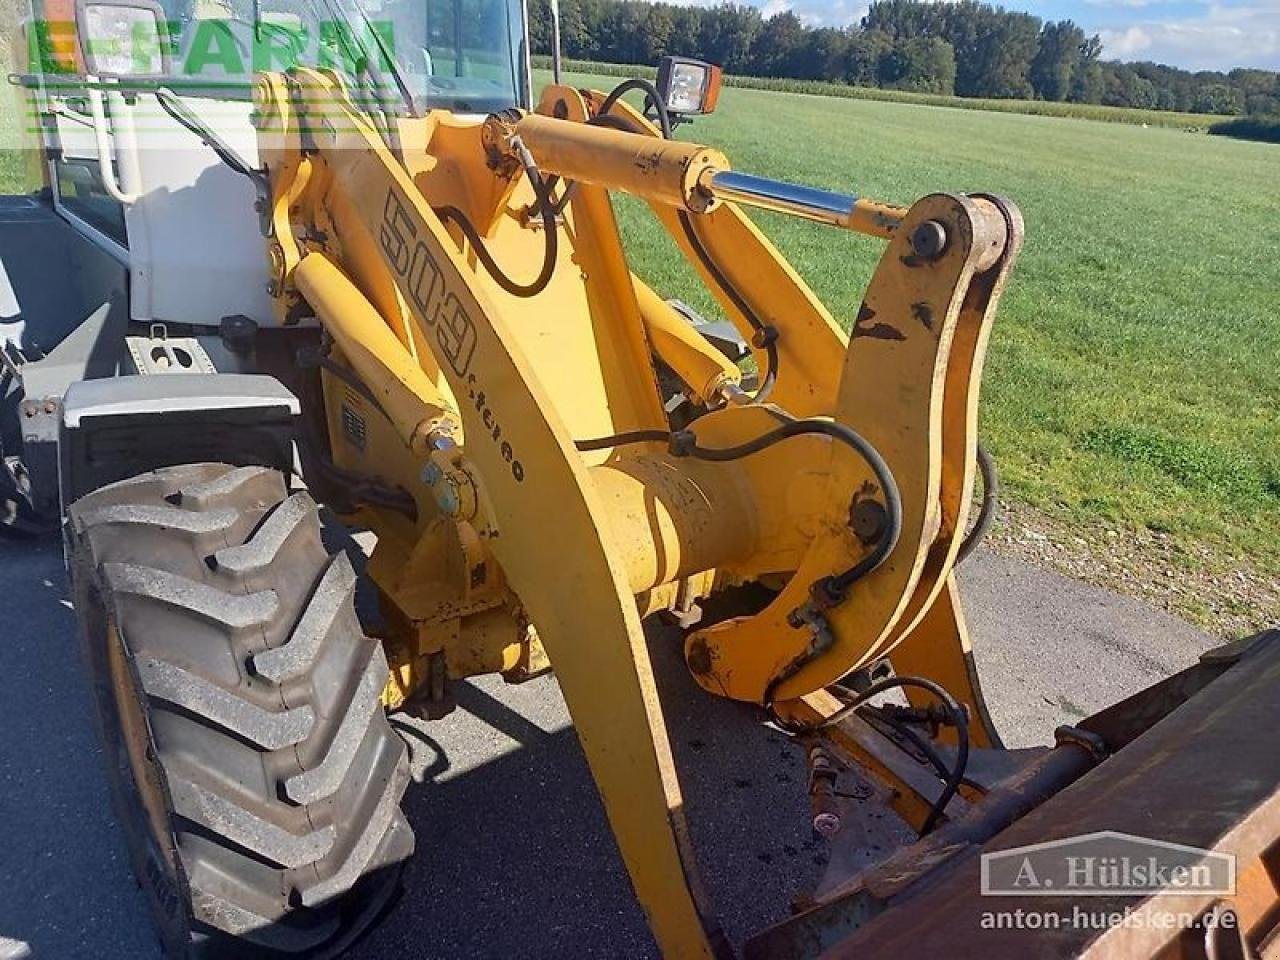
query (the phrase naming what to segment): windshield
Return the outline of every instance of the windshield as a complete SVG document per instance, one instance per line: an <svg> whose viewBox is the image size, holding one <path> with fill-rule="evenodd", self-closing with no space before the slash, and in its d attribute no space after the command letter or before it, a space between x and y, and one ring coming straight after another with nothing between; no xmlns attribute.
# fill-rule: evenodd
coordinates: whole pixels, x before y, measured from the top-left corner
<svg viewBox="0 0 1280 960"><path fill-rule="evenodd" d="M382 52L391 58L418 110L444 109L468 113L489 113L515 106L523 101L524 43L523 4L514 0L360 0L357 19L376 30Z"/></svg>

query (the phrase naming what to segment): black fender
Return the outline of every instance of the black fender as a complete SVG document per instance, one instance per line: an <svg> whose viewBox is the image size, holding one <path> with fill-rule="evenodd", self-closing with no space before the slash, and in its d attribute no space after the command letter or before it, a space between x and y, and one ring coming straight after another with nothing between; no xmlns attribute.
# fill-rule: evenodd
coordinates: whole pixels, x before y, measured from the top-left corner
<svg viewBox="0 0 1280 960"><path fill-rule="evenodd" d="M68 387L62 402L59 442L60 486L64 506L104 485L162 467L201 462L221 462L239 466L266 466L291 474L294 470L294 441L300 405L296 397L274 377L258 374L176 374L133 376L75 382Z"/></svg>

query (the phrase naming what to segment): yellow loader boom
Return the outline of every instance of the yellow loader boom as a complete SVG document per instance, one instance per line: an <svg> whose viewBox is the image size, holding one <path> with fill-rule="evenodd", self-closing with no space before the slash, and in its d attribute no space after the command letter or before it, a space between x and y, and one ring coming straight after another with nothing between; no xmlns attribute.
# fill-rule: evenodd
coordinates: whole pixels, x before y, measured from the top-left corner
<svg viewBox="0 0 1280 960"><path fill-rule="evenodd" d="M448 682L492 670L515 682L553 666L642 908L666 957L731 956L702 887L641 625L645 616L666 610L685 628L684 657L693 676L708 693L762 705L777 725L807 744L815 829L838 837L843 809L833 787L838 768L856 761L889 786L894 808L924 838L883 866L830 884L805 913L753 939L748 951L763 958L847 953L860 926L884 945L908 928L867 924L894 903L910 901L935 869L960 884L967 851L1004 840L1001 831L1142 734L1153 756L1177 752L1164 718L1204 685L1222 696L1237 660L1275 658L1274 637L1236 650L1058 735L1056 748L1006 754L985 709L952 572L965 542L975 481L977 407L982 364L997 303L1022 242L1023 222L1015 206L996 196L931 194L907 209L743 175L717 150L672 139L663 109L653 121L611 95L551 85L533 113L511 111L470 122L438 111L379 132L331 73L303 70L261 77L256 94L261 152L270 181L272 293L286 323L314 317L326 333L322 371L328 447L336 470L383 492L350 508L380 538L368 565L395 628L386 642L392 675L383 702L434 716L449 709ZM758 374L750 380L629 267L609 193L617 190L645 201L752 350ZM881 239L886 248L847 335L743 211L748 207L779 211ZM1242 920L1260 943L1274 896L1255 890ZM1259 796L1220 798L1214 811L1242 818L1274 790L1263 777ZM685 396L679 424L663 391L665 369ZM1181 841L1214 848L1221 833L1182 829ZM1087 803L1064 821L1086 826L1102 809ZM907 702L867 708L872 697L897 689ZM1153 954L1183 943L1173 934L1147 945ZM1218 917L1223 903L1203 901L1194 915ZM931 767L903 753L903 740L915 743ZM1174 814L1161 826L1175 836L1188 822ZM1243 843L1236 857L1262 856L1258 844ZM1186 764L1168 760L1168 777L1186 776ZM1213 711L1208 693L1186 707Z"/></svg>
<svg viewBox="0 0 1280 960"><path fill-rule="evenodd" d="M692 630L685 640L689 669L708 692L766 705L791 725L815 721L839 705L820 693L828 683L890 655L939 679L972 721L974 746L993 744L951 576L972 498L978 380L995 305L1021 241L1021 219L1013 205L993 197L927 196L909 210L736 175L720 152L670 139L625 104L560 86L546 90L537 113L490 116L482 125L438 113L399 122L397 155L332 75L302 70L260 78L256 104L262 153L271 180L273 289L283 318L317 317L330 338L324 381L334 463L411 496L409 512L366 504L360 512L380 536L369 570L406 632L392 643L391 706L439 696L445 679L551 659L640 900L666 956L705 956L721 950L709 908L699 900L678 782L642 636L641 617L663 608L689 613L697 600L741 584L765 583L773 597L763 608ZM761 375L753 396L733 368L630 271L609 200L610 189L645 199L752 347ZM745 204L795 212L888 241L849 337L740 209ZM670 430L653 365L655 355L678 375L703 411L686 430ZM919 826L949 800L938 784L930 801L903 805ZM908 695L925 705L933 694L917 684ZM550 177L573 183L557 199Z"/></svg>

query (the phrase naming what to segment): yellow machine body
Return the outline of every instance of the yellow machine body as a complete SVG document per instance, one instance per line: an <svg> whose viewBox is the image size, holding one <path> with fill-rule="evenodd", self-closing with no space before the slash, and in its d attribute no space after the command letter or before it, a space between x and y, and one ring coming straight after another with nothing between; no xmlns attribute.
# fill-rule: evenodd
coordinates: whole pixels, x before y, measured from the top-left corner
<svg viewBox="0 0 1280 960"><path fill-rule="evenodd" d="M332 74L301 69L259 78L256 94L260 150L270 178L272 293L285 323L317 320L325 332L323 383L328 445L335 467L376 491L351 509L379 538L368 566L389 620L387 705L433 709L451 679L495 671L515 681L554 668L641 903L665 956L710 956L716 950L683 825L680 789L642 633L642 618L666 609L688 622L698 600L739 585L763 584L774 598L761 608L686 632L685 655L696 681L713 694L772 706L783 715L825 715L824 686L891 653L899 670L926 672L952 691L977 721L985 717L952 574L972 495L978 384L995 305L1022 238L1017 209L994 198L933 194L908 209L859 200L832 229L862 232L885 242L885 252L848 335L743 211L725 183L730 161L717 151L669 139L623 103L612 127L594 123L603 95L550 86L536 112L469 120L441 112L399 121L391 146ZM672 255L687 257L775 379L768 402L749 402L741 372L631 270L610 202L610 190L645 200L673 238ZM841 592L830 579L868 559L885 527L889 495L864 457L828 432L802 432L730 460L689 455L749 444L798 419L848 427L875 447L896 479L902 517L890 553ZM532 297L512 294L485 269L458 220L469 222L494 260L519 282L536 274L547 239L525 163L530 157L542 174L575 182L557 223L560 240L550 281ZM672 370L701 415L672 442L655 360ZM917 826L928 808L906 798L899 810ZM926 256L918 249L921 230L944 240ZM993 739L982 722L973 723L977 745Z"/></svg>

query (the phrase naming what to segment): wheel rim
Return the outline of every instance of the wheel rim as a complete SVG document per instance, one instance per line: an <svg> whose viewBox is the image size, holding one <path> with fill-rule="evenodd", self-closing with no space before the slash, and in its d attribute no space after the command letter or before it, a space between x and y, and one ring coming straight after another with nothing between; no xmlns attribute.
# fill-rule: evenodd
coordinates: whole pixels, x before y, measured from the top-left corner
<svg viewBox="0 0 1280 960"><path fill-rule="evenodd" d="M161 851L169 833L169 826L162 785L157 774L151 743L151 733L135 683L134 674L126 654L123 641L114 623L108 622L106 633L107 656L112 697L117 723L116 761L122 774L127 774L145 817L149 840Z"/></svg>
<svg viewBox="0 0 1280 960"><path fill-rule="evenodd" d="M176 863L176 846L168 816L163 772L156 760L152 745L153 740L137 675L129 659L125 642L96 591L87 600L92 631L89 640L95 648L91 654L99 665L98 702L117 817L130 840L129 846L136 876L152 897L166 950L186 942L187 922L181 906L184 883Z"/></svg>

